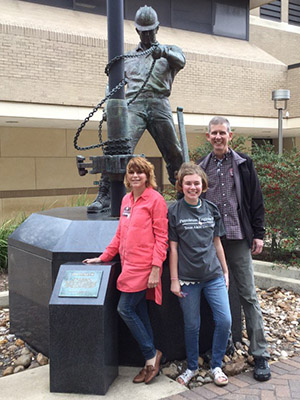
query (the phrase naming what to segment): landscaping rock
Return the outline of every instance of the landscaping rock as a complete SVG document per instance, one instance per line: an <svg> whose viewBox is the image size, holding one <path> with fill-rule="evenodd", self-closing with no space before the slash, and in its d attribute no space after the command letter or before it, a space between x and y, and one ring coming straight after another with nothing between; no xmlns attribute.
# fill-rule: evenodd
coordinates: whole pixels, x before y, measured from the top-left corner
<svg viewBox="0 0 300 400"><path fill-rule="evenodd" d="M24 371L25 369L26 368L22 365L19 365L15 367L13 371L14 374L20 372Z"/></svg>
<svg viewBox="0 0 300 400"><path fill-rule="evenodd" d="M25 354L23 355L22 355L15 360L15 365L18 366L24 366L26 368L30 365L31 361L31 356L29 354Z"/></svg>
<svg viewBox="0 0 300 400"><path fill-rule="evenodd" d="M44 366L42 365L47 365L48 363L48 358L41 353L39 353L36 358L37 361L39 365Z"/></svg>
<svg viewBox="0 0 300 400"><path fill-rule="evenodd" d="M10 366L8 367L4 370L2 375L5 376L7 376L13 374L14 368L15 367Z"/></svg>

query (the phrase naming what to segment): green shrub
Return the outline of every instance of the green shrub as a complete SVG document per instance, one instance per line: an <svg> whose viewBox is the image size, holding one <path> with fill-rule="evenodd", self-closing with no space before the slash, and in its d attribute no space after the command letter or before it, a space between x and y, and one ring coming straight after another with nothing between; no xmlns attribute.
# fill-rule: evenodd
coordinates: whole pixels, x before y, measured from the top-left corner
<svg viewBox="0 0 300 400"><path fill-rule="evenodd" d="M252 157L258 174L264 197L266 212L266 238L270 240L271 246L271 257L276 260L284 257L289 259L289 263L293 265L300 265L300 261L296 252L300 250L300 155L299 151L295 148L280 155L275 152L273 146L268 143L263 146L254 146L252 153Z"/></svg>
<svg viewBox="0 0 300 400"><path fill-rule="evenodd" d="M19 216L13 219L11 219L3 223L0 227L0 272L7 271L7 240L10 234L12 234L17 227L26 219L26 215L24 214L20 214Z"/></svg>
<svg viewBox="0 0 300 400"><path fill-rule="evenodd" d="M254 162L262 189L266 212L265 224L266 226L266 243L270 243L270 261L283 260L287 261L291 265L300 266L300 259L298 255L300 250L300 154L295 147L290 151L286 151L283 155L279 155L274 151L274 147L267 143L261 146L254 145L252 151L251 156ZM190 152L191 159L195 161L211 152L212 148L209 142L208 142ZM239 136L234 136L230 144L231 148L235 150L247 153L247 149L245 145L247 138Z"/></svg>

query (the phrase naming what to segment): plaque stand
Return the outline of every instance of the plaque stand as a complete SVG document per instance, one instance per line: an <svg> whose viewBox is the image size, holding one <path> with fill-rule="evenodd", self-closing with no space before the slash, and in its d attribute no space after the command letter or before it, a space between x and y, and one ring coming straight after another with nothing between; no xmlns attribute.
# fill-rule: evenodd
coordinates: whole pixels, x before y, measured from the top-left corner
<svg viewBox="0 0 300 400"><path fill-rule="evenodd" d="M105 265L101 264L85 265L81 263L64 263L60 268L50 301L49 306L50 341L50 391L53 392L104 395L107 391L110 385L118 375L118 319L116 310L118 297L115 282L118 263L114 262Z"/></svg>

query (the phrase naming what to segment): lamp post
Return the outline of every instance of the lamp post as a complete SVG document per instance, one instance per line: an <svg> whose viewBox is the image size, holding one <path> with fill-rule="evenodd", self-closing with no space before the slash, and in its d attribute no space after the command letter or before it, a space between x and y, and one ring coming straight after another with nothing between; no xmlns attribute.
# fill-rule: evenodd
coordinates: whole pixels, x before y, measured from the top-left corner
<svg viewBox="0 0 300 400"><path fill-rule="evenodd" d="M283 110L286 110L287 106L287 102L290 98L290 90L279 89L277 90L272 91L272 99L274 102L274 108L279 111L278 112L278 154L282 155L283 149L283 133L282 128L283 114Z"/></svg>

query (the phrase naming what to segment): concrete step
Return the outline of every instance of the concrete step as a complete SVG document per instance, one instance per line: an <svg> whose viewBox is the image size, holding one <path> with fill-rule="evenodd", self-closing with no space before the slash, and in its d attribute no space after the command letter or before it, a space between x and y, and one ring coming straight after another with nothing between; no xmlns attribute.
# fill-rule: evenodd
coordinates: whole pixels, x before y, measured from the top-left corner
<svg viewBox="0 0 300 400"><path fill-rule="evenodd" d="M300 293L300 270L296 268L292 267L288 268L283 267L279 267L278 265L266 262L261 261L253 260L254 273L255 281L256 286L262 289L267 289L270 287L280 287L286 290L291 290L296 293Z"/></svg>
<svg viewBox="0 0 300 400"><path fill-rule="evenodd" d="M7 291L2 291L4 292L0 292L0 307L7 308L9 307L9 292Z"/></svg>
<svg viewBox="0 0 300 400"><path fill-rule="evenodd" d="M265 273L275 275L279 277L285 277L300 280L300 270L299 268L291 267L288 268L283 266L277 266L279 265L273 263L256 260L253 260L253 264L255 272Z"/></svg>

